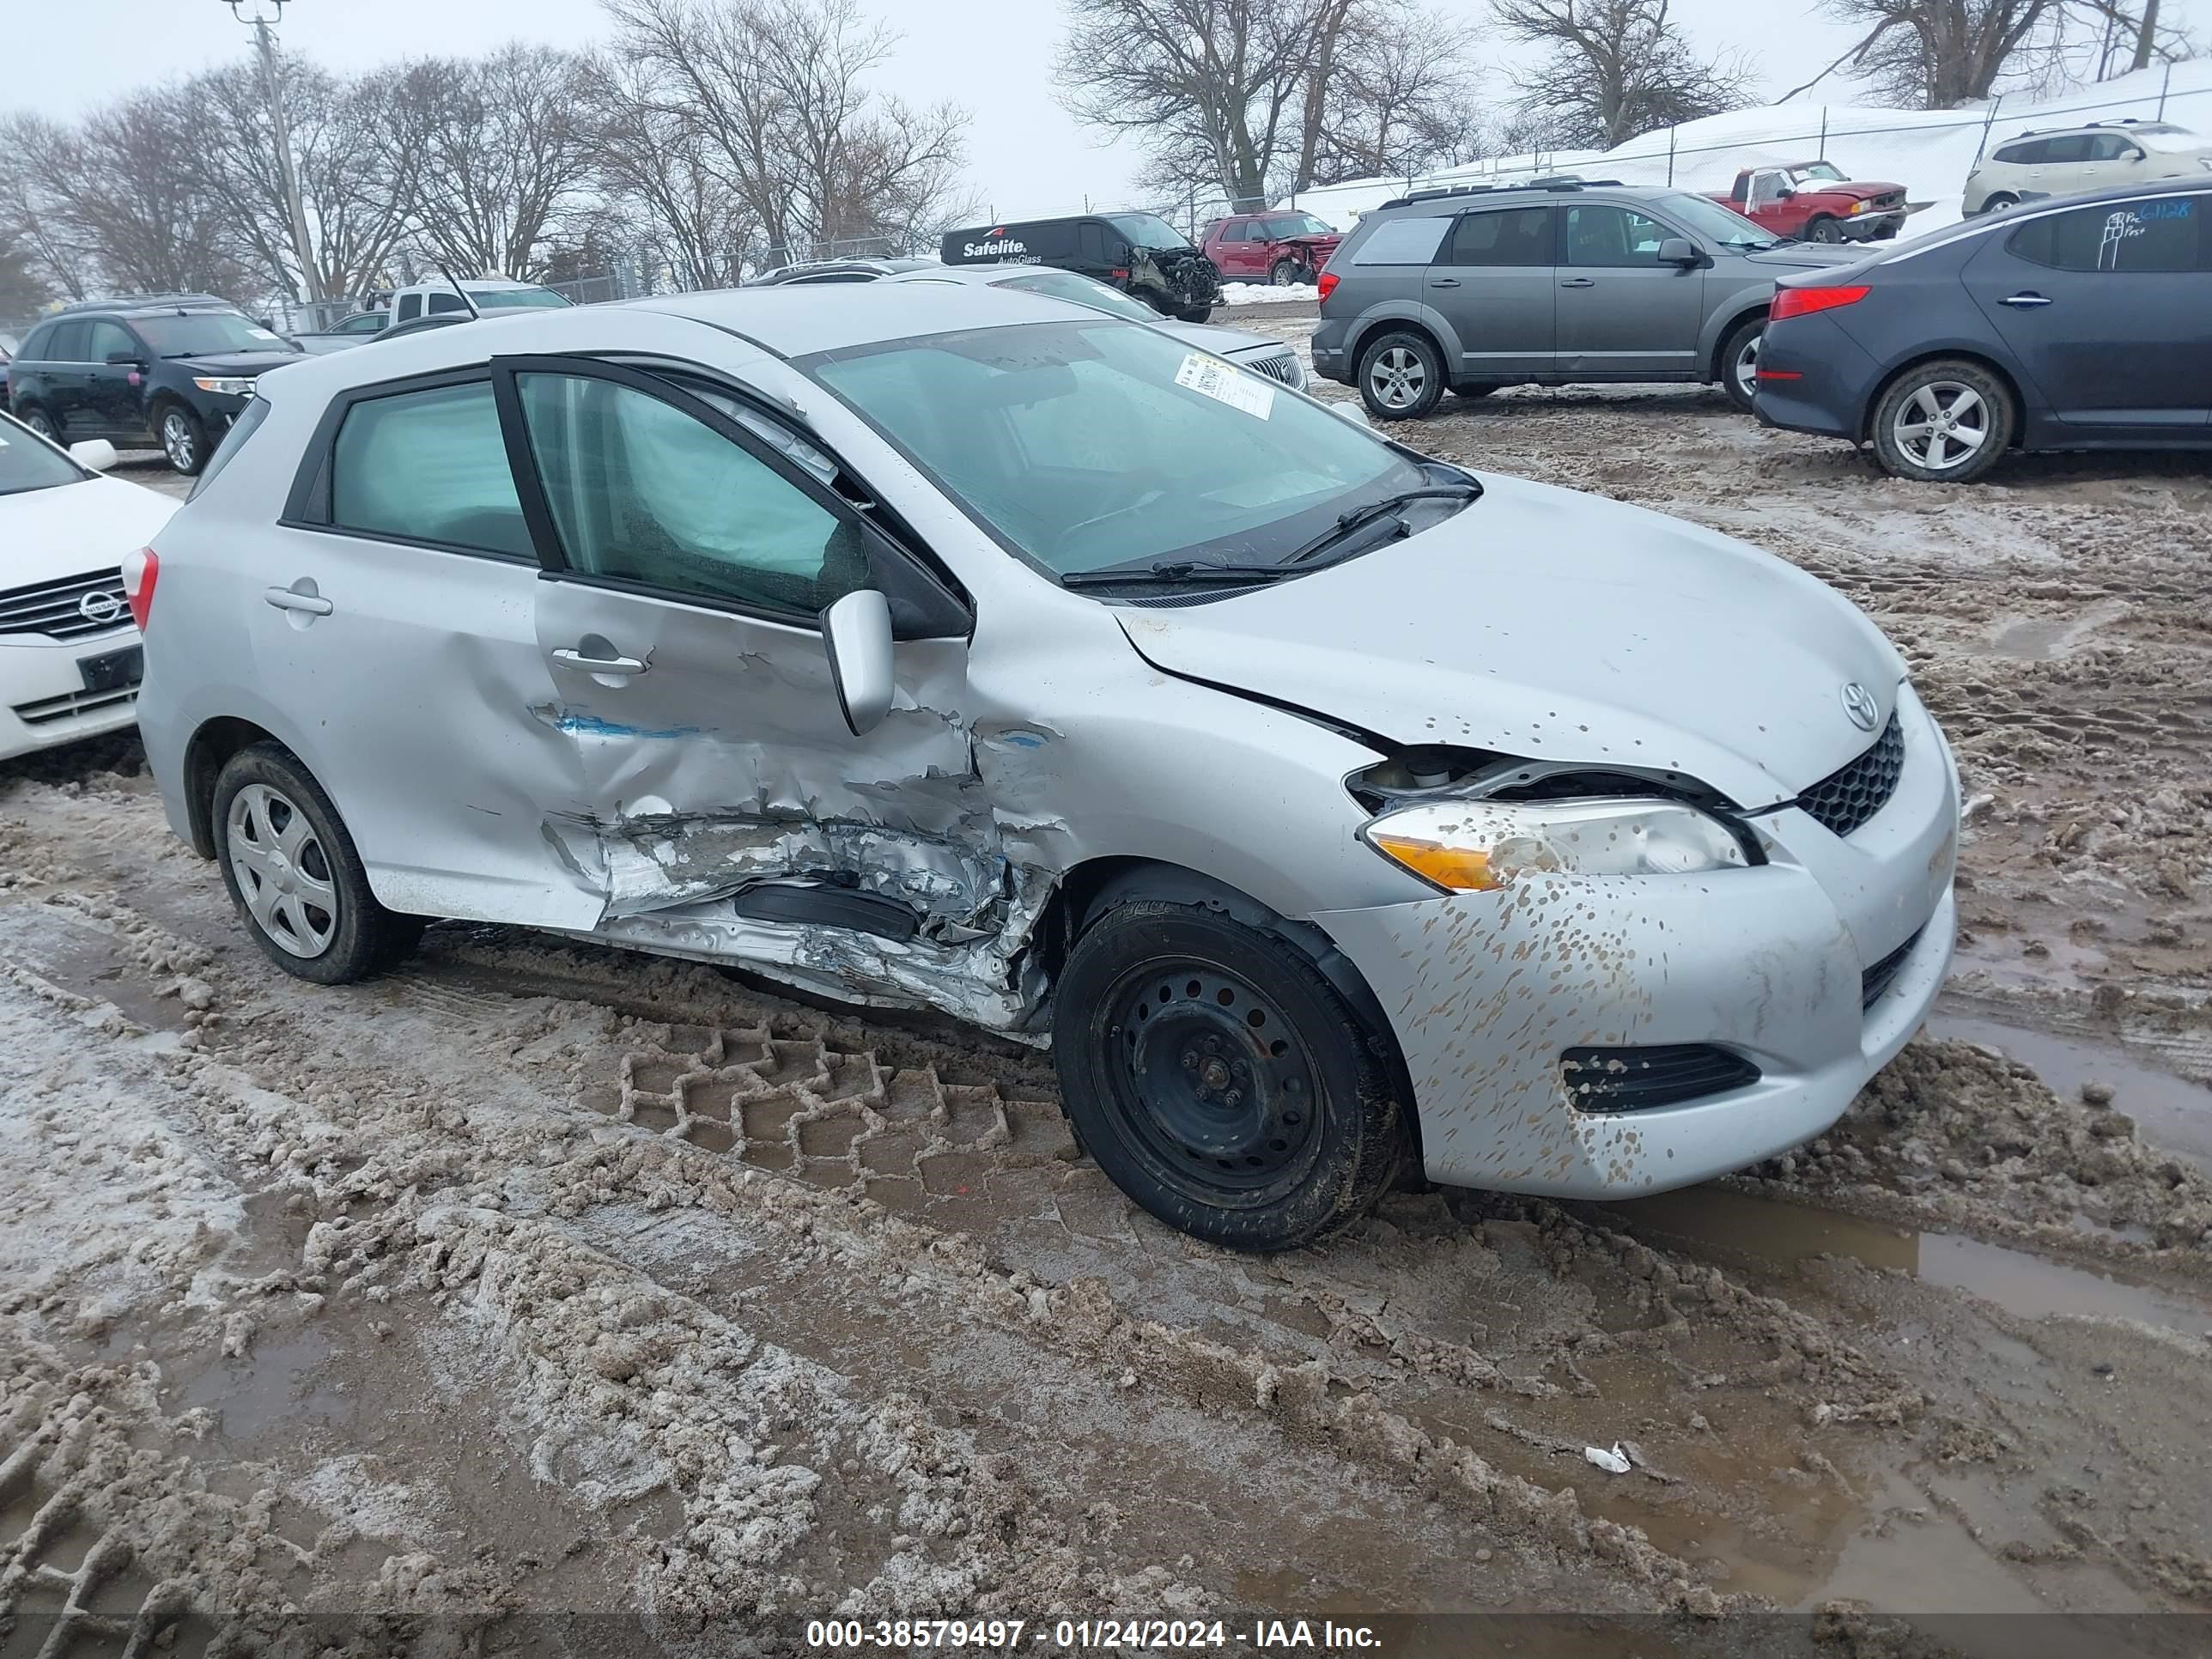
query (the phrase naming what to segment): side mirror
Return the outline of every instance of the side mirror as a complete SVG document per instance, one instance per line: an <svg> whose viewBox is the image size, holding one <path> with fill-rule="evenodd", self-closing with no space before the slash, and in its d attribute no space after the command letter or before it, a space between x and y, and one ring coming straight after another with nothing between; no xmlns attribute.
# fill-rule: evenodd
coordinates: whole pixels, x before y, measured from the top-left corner
<svg viewBox="0 0 2212 1659"><path fill-rule="evenodd" d="M854 737L864 736L881 723L890 711L894 689L893 637L888 601L881 591L867 589L845 594L822 611L821 623L831 673L845 722Z"/></svg>
<svg viewBox="0 0 2212 1659"><path fill-rule="evenodd" d="M1664 238L1659 244L1656 254L1656 262L1687 268L1702 263L1702 256L1693 244L1686 239L1677 237Z"/></svg>
<svg viewBox="0 0 2212 1659"><path fill-rule="evenodd" d="M111 351L106 356L105 363L109 366L143 367L139 355L133 350Z"/></svg>
<svg viewBox="0 0 2212 1659"><path fill-rule="evenodd" d="M111 442L103 439L80 441L70 445L68 452L72 459L88 470L98 472L106 471L115 465L118 458L116 449Z"/></svg>
<svg viewBox="0 0 2212 1659"><path fill-rule="evenodd" d="M1792 198L1797 192L1794 186L1785 184L1778 185L1773 191L1774 198L1778 200Z"/></svg>

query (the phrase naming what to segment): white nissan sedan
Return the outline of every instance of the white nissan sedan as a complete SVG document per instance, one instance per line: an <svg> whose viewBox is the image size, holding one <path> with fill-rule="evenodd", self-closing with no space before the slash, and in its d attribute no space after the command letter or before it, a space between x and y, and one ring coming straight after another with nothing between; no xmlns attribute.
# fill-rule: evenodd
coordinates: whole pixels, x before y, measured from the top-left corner
<svg viewBox="0 0 2212 1659"><path fill-rule="evenodd" d="M116 457L112 445L98 439L63 449L0 413L0 760L132 726L143 659L139 635L126 599L120 568L125 556L143 549L174 512L175 503L148 489L101 476Z"/></svg>

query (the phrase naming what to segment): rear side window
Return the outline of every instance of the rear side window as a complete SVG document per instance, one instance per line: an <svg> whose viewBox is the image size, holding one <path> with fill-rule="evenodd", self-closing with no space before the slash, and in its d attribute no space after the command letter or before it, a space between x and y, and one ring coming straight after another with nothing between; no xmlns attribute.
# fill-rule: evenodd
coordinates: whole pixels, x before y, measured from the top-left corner
<svg viewBox="0 0 2212 1659"><path fill-rule="evenodd" d="M55 325L54 333L46 343L46 354L47 360L60 362L77 362L88 361L85 355L89 328L86 322L72 320Z"/></svg>
<svg viewBox="0 0 2212 1659"><path fill-rule="evenodd" d="M2009 165L2037 165L2047 159L2047 144L2043 141L2039 140L2015 143L2002 147L1995 152L1993 160Z"/></svg>
<svg viewBox="0 0 2212 1659"><path fill-rule="evenodd" d="M1425 266L1436 261L1440 244L1452 221L1443 217L1410 217L1388 221L1377 225L1349 256L1349 263L1355 266Z"/></svg>
<svg viewBox="0 0 2212 1659"><path fill-rule="evenodd" d="M1547 207L1464 214L1458 219L1449 240L1447 262L1458 266L1550 266L1554 261L1552 209Z"/></svg>
<svg viewBox="0 0 2212 1659"><path fill-rule="evenodd" d="M355 404L342 420L331 459L331 521L336 527L405 540L432 543L528 559L534 557L507 456L490 385L483 381L374 398Z"/></svg>
<svg viewBox="0 0 2212 1659"><path fill-rule="evenodd" d="M2204 224L2209 197L2167 196L2121 203L2106 203L2038 217L2019 226L2006 240L2007 250L2018 258L2053 269L2070 271L2119 273L2185 271L2199 269L2203 253Z"/></svg>
<svg viewBox="0 0 2212 1659"><path fill-rule="evenodd" d="M2042 161L2047 163L2075 163L2090 160L2092 139L2089 135L2074 135L2045 140Z"/></svg>
<svg viewBox="0 0 2212 1659"><path fill-rule="evenodd" d="M52 361L52 347L62 325L47 324L33 331L27 339L17 355L21 360L28 362Z"/></svg>

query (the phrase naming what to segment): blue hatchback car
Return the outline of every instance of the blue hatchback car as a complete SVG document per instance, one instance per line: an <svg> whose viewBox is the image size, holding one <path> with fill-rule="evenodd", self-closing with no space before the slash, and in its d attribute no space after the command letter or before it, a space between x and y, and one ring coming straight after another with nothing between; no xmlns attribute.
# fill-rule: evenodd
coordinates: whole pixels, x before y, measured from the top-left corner
<svg viewBox="0 0 2212 1659"><path fill-rule="evenodd" d="M2071 196L1964 224L1889 248L1856 264L1785 279L1778 287L1757 360L1754 411L1763 424L1871 444L1887 472L1915 480L1961 482L1982 477L2008 451L2212 447L2212 176Z"/></svg>

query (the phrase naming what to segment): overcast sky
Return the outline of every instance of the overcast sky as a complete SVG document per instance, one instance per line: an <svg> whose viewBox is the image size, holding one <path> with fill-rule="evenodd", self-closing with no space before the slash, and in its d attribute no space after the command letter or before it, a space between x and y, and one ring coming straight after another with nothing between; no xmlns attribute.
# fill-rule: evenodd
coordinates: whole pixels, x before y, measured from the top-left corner
<svg viewBox="0 0 2212 1659"><path fill-rule="evenodd" d="M1127 204L1139 157L1127 144L1102 147L1054 101L1049 68L1064 21L1056 0L873 0L871 8L903 36L879 84L916 102L952 97L971 110L969 178L992 214L1042 213L1094 201ZM221 0L96 0L89 7L48 0L0 0L0 60L9 70L0 84L0 105L70 117L169 66L180 76L247 51L249 37ZM282 34L289 48L337 71L356 71L410 54L473 52L517 37L564 46L587 46L606 33L597 0L295 0L285 7ZM1850 45L1850 35L1794 0L1675 0L1674 12L1704 49L1740 48L1756 59L1764 94L1771 97L1802 82ZM1485 44L1484 0L1433 0L1474 37L1478 61L1497 57ZM2207 34L2212 0L2168 3ZM1493 96L1504 95L1504 75L1492 73ZM1827 94L1847 102L1847 87Z"/></svg>

